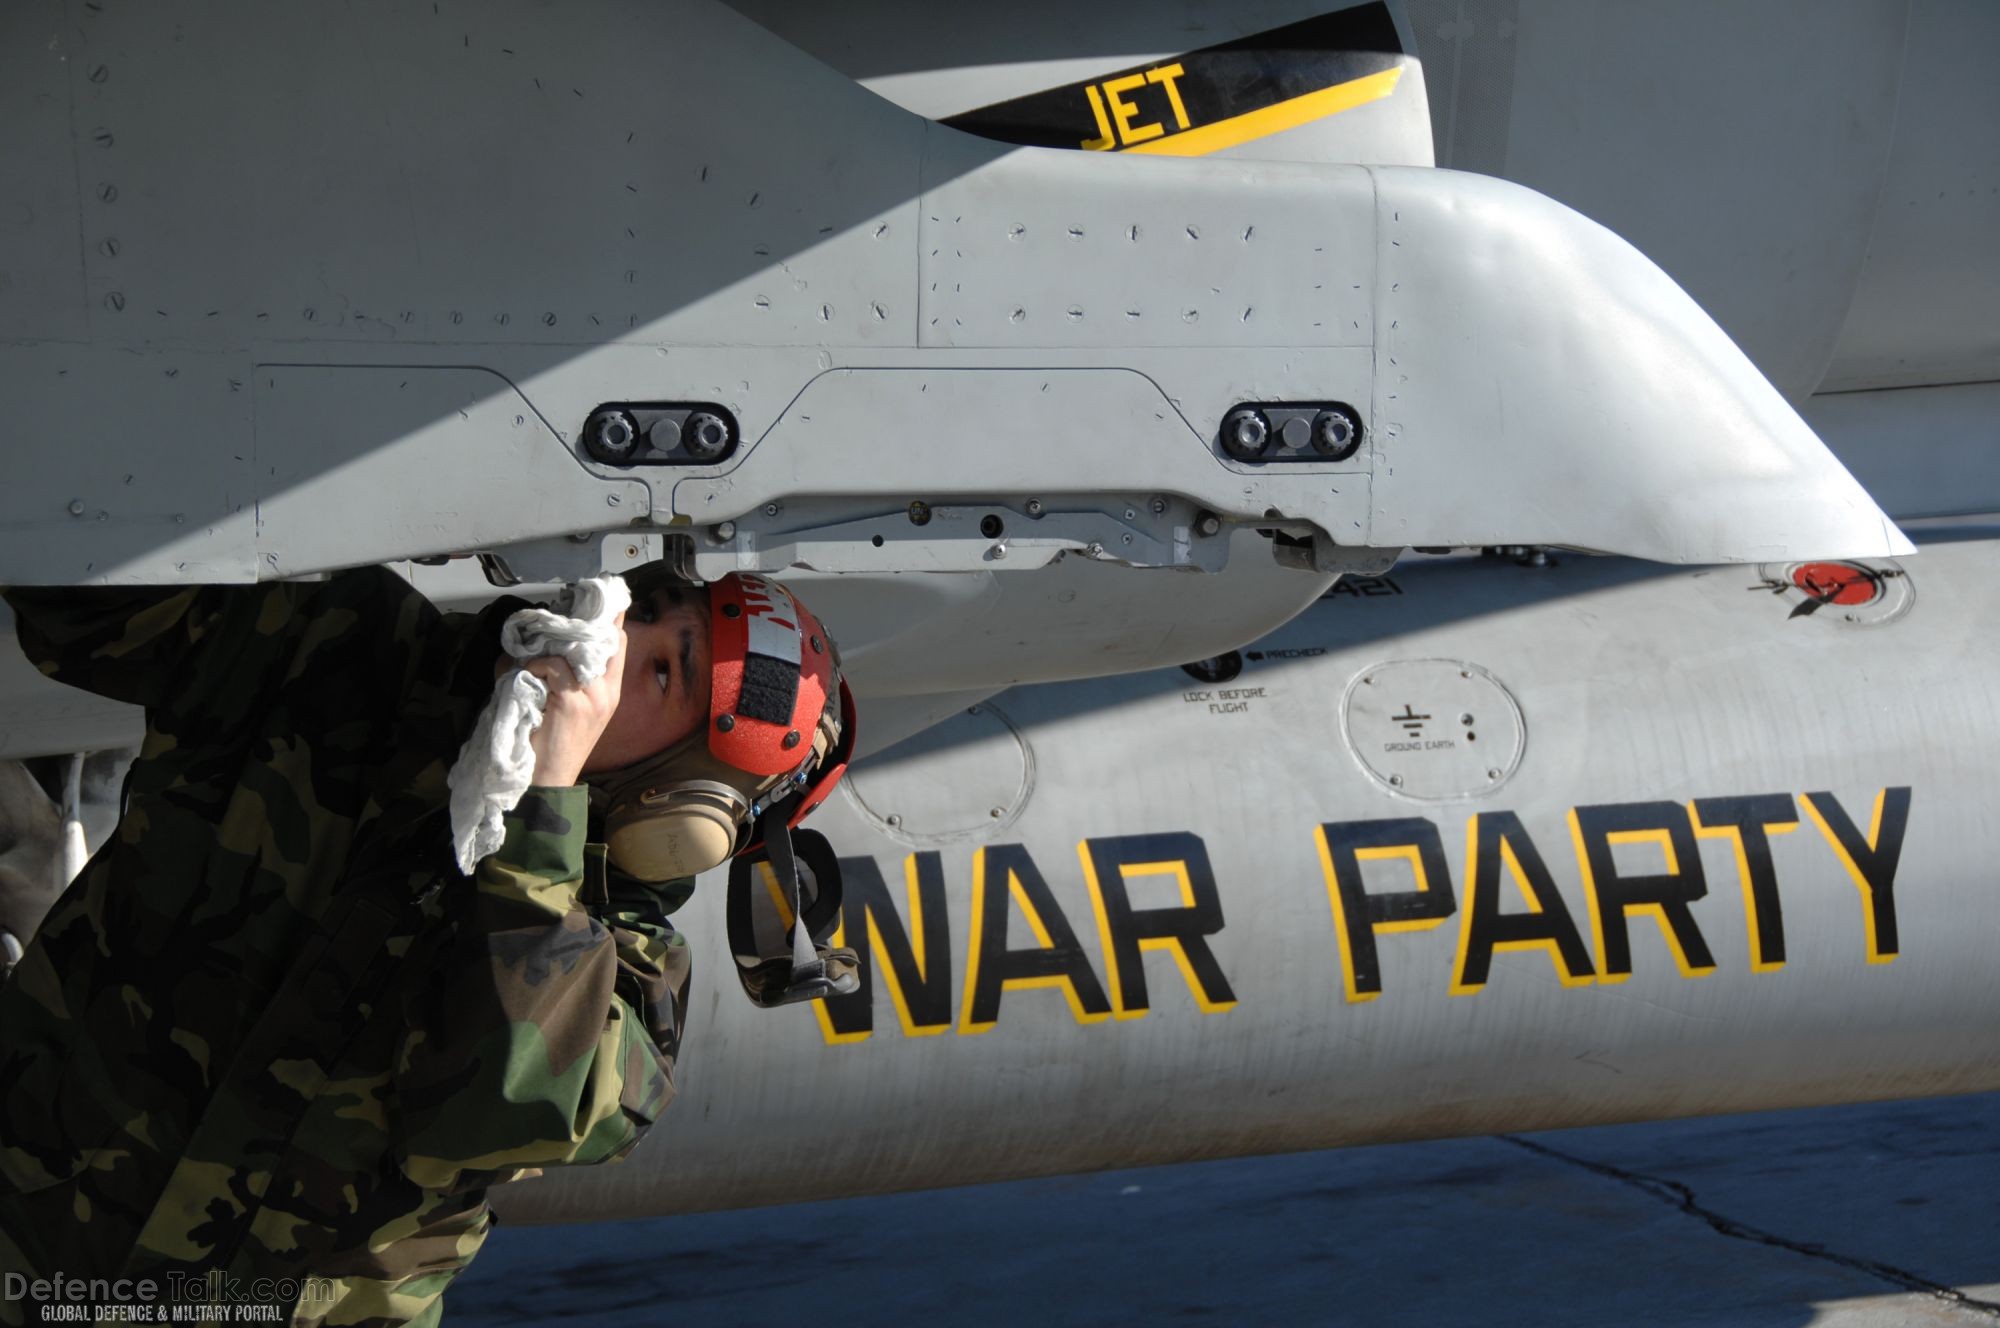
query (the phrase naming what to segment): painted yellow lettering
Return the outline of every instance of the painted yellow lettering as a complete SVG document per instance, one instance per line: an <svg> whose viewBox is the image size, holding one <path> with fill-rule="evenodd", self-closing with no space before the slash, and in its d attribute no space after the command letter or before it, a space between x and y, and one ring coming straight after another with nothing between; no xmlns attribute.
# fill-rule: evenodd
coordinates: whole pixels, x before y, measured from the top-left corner
<svg viewBox="0 0 2000 1328"><path fill-rule="evenodd" d="M1097 151L1109 150L1117 144L1096 85L1087 85L1086 91L1098 132L1098 137L1082 141L1081 146L1084 150Z"/></svg>
<svg viewBox="0 0 2000 1328"><path fill-rule="evenodd" d="M814 1004L826 1042L843 1043L867 1039L874 1026L874 993L878 980L885 985L904 1034L911 1037L939 1034L953 1026L953 972L942 866L939 854L929 851L909 855L904 862L906 912L901 911L874 859L866 857L842 859L843 896L840 926L832 937L833 946L852 945L859 965L859 988L850 994L830 996Z"/></svg>
<svg viewBox="0 0 2000 1328"><path fill-rule="evenodd" d="M1113 1010L1070 924L1026 849L1020 844L999 844L976 849L973 867L973 896L967 966L959 1033L979 1035L998 1023L1003 993L1038 988L1059 989L1078 1023L1093 1023L1108 1017ZM1018 910L1033 936L1035 944L1018 949L1007 945L1010 911Z"/></svg>
<svg viewBox="0 0 2000 1328"><path fill-rule="evenodd" d="M1184 75L1183 67L1179 62L1149 70L1146 75L1147 82L1161 85L1167 94L1178 128L1184 131L1192 126L1177 85L1176 80Z"/></svg>
<svg viewBox="0 0 2000 1328"><path fill-rule="evenodd" d="M1784 922L1770 842L1771 837L1791 832L1799 826L1795 806L1789 794L1702 799L1689 803L1696 835L1703 838L1726 838L1732 845L1743 896L1752 972L1777 972L1786 962Z"/></svg>
<svg viewBox="0 0 2000 1328"><path fill-rule="evenodd" d="M1165 132L1164 127L1155 121L1135 126L1132 122L1141 109L1135 104L1124 99L1120 94L1144 85L1147 79L1145 74L1135 74L1108 81L1102 86L1117 128L1120 141L1127 146L1162 136Z"/></svg>
<svg viewBox="0 0 2000 1328"><path fill-rule="evenodd" d="M1437 926L1457 910L1449 870L1438 829L1424 817L1321 824L1316 831L1316 840L1340 949L1346 1002L1359 1003L1374 1000L1382 993L1382 973L1376 935L1424 930ZM1361 877L1364 862L1401 859L1409 864L1413 890L1368 892Z"/></svg>
<svg viewBox="0 0 2000 1328"><path fill-rule="evenodd" d="M1864 940L1868 964L1887 964L1897 958L1900 948L1893 890L1909 817L1911 788L1903 786L1882 789L1875 798L1869 831L1865 837L1831 792L1807 792L1802 799L1809 815L1841 860L1864 900Z"/></svg>
<svg viewBox="0 0 2000 1328"><path fill-rule="evenodd" d="M1639 916L1653 919L1683 978L1701 978L1713 972L1716 964L1689 907L1708 893L1688 807L1670 801L1576 807L1570 812L1569 823L1590 913L1600 982L1611 984L1627 981L1632 972L1630 917ZM1640 875L1621 873L1613 854L1617 844L1657 843L1664 859L1664 872Z"/></svg>
<svg viewBox="0 0 2000 1328"><path fill-rule="evenodd" d="M1200 1010L1208 1015L1233 1009L1237 1000L1210 946L1209 938L1223 930L1223 915L1214 873L1203 842L1191 833L1181 832L1083 840L1077 848L1099 928L1114 1015L1121 1020L1144 1017L1152 1006L1143 956L1149 952L1165 952L1178 968ZM1164 876L1173 882L1179 906L1140 908L1132 901L1130 884L1147 876Z"/></svg>
<svg viewBox="0 0 2000 1328"><path fill-rule="evenodd" d="M1450 995L1474 995L1485 988L1494 956L1498 953L1544 951L1564 987L1589 984L1596 975L1590 954L1540 854L1517 815L1509 810L1473 815L1467 825L1466 898ZM1529 908L1524 914L1500 911L1502 876L1510 876Z"/></svg>

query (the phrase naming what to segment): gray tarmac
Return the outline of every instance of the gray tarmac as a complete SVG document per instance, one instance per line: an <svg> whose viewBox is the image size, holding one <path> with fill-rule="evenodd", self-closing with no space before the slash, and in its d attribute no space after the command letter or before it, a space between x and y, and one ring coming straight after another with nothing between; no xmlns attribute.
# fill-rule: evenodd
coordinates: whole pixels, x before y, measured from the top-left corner
<svg viewBox="0 0 2000 1328"><path fill-rule="evenodd" d="M1225 1324L1621 1324L1833 1326L2000 1324L2000 1093L1964 1097L1384 1146L1103 1173L871 1198L574 1227L502 1227L447 1298L447 1323L738 1324L1113 1324L1204 1321ZM660 1134L642 1146L672 1148L671 1113Z"/></svg>

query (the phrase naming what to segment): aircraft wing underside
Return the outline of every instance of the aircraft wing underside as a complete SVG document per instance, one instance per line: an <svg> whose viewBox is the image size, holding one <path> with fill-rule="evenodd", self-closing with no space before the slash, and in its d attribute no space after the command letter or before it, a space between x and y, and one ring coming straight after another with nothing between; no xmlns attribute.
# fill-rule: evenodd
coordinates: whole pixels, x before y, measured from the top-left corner
<svg viewBox="0 0 2000 1328"><path fill-rule="evenodd" d="M912 605L884 588L910 571L964 573L969 590L940 593L1011 622L986 653L953 651L897 689L942 693L1177 662L1240 643L1292 615L1341 571L1379 569L1410 545L1554 544L1684 562L1896 554L1908 544L1784 399L1676 283L1614 233L1517 184L1419 166L1303 164L1018 148L947 128L897 107L728 9L701 0L592 14L510 2L467 12L378 1L309 16L270 6L10 7L4 53L8 134L0 150L23 275L0 305L0 375L17 435L0 524L0 583L257 581L393 559L480 553L496 578L549 579L669 557L694 574L802 568L869 580L882 632L909 630ZM674 77L606 77L605 33L671 60ZM1382 75L1422 103L1415 59L1381 56Z"/></svg>

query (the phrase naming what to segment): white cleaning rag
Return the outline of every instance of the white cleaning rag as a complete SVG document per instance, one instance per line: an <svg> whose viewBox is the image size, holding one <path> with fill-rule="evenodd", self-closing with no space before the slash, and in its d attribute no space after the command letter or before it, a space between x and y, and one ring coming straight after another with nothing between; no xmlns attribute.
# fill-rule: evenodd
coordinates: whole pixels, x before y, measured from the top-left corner
<svg viewBox="0 0 2000 1328"><path fill-rule="evenodd" d="M502 817L516 806L532 780L535 762L530 737L541 724L548 693L543 682L517 667L504 674L449 773L450 809L454 846L460 870L470 875L478 861L500 847L504 836ZM603 576L578 582L558 592L551 609L525 609L512 614L502 627L501 646L515 660L557 655L567 661L581 683L600 678L618 647L621 633L614 620L631 605L630 592L621 576Z"/></svg>

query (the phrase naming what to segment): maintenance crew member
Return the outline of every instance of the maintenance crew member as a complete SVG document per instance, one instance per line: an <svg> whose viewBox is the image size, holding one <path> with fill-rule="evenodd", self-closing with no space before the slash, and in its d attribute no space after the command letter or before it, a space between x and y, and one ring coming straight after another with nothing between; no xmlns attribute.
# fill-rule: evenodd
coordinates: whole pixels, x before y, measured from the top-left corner
<svg viewBox="0 0 2000 1328"><path fill-rule="evenodd" d="M534 786L504 821L504 842L465 879L451 859L446 774L495 686L501 622L523 603L503 598L478 615L446 615L390 571L365 568L318 582L176 589L7 589L24 650L48 677L146 709L147 729L117 832L50 911L0 999L0 1268L45 1277L154 1279L159 1300L280 1299L294 1324L434 1324L444 1288L477 1252L492 1222L487 1189L536 1168L621 1158L669 1103L686 1006L690 954L667 917L692 891L692 877L650 884L611 869L589 838L586 778L699 746L712 691L708 596L656 576L636 591L619 656L587 686L558 658L527 662L551 692L534 743ZM0 1301L0 1321L21 1322L32 1307Z"/></svg>

